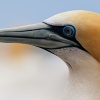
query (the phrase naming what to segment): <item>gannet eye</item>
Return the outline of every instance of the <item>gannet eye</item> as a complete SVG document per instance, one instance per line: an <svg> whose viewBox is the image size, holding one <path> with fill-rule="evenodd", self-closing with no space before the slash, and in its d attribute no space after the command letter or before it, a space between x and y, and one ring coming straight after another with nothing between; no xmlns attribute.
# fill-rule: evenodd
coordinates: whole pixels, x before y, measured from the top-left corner
<svg viewBox="0 0 100 100"><path fill-rule="evenodd" d="M73 38L74 35L75 37L75 30L74 26L70 25L65 26L63 28L63 32L64 36L66 36L72 38Z"/></svg>

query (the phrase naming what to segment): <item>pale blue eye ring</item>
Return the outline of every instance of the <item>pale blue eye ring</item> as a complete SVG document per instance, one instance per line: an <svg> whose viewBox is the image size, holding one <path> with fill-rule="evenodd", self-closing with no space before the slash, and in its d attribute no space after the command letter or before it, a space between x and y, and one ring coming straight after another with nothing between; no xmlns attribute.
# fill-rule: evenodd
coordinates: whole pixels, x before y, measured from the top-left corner
<svg viewBox="0 0 100 100"><path fill-rule="evenodd" d="M75 27L71 25L66 25L68 26L64 26L63 29L63 35L71 38L74 36L75 36L75 31L76 33L75 28Z"/></svg>

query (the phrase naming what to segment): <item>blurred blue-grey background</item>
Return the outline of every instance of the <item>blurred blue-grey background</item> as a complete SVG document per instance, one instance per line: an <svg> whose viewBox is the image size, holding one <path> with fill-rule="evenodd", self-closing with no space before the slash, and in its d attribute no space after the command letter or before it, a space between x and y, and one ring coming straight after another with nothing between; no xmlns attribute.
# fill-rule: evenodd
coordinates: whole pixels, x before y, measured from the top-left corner
<svg viewBox="0 0 100 100"><path fill-rule="evenodd" d="M99 13L100 11L100 1L98 0L73 0L75 1L71 0L49 0L51 1L45 0L0 0L0 27L6 27L18 24L18 25L21 24L30 24L43 21L45 19L57 13L58 13L70 10L78 10L78 9L94 11Z"/></svg>
<svg viewBox="0 0 100 100"><path fill-rule="evenodd" d="M41 49L31 46L26 45L12 44L0 43L0 100L62 100L63 93L66 86L66 80L68 73L67 65L60 59L52 54L49 53ZM0 28L5 28L12 27L29 24L33 24L36 23L41 22L49 17L58 13L67 11L72 10L86 10L93 11L99 13L100 11L100 1L98 0L0 0Z"/></svg>

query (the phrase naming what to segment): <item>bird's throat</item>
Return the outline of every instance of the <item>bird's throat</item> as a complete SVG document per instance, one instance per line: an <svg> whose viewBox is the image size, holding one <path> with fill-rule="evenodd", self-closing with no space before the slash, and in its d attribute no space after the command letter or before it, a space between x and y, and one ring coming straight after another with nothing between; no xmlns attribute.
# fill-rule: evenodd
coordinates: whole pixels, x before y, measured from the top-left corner
<svg viewBox="0 0 100 100"><path fill-rule="evenodd" d="M56 55L60 57L60 58L64 60L64 61L68 66L69 70L67 82L66 88L64 96L64 99L62 100L99 100L100 98L100 66L99 62L96 61L95 58L94 58L88 53L75 47L71 47L69 48L65 48L53 50L49 50L52 52Z"/></svg>

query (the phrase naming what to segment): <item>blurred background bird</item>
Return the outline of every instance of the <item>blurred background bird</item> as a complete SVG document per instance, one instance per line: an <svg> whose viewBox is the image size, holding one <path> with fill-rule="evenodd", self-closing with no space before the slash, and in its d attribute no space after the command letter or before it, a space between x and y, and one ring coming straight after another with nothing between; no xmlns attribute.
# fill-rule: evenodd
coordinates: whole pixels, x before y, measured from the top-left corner
<svg viewBox="0 0 100 100"><path fill-rule="evenodd" d="M68 71L65 64L60 59L41 49L32 46L20 44L12 44L0 43L0 80L1 78L0 87L0 100L14 100L12 99L21 100L62 100L63 91L66 85L65 86ZM42 2L38 0L36 1L27 1L19 0L15 1L11 0L5 1L7 0L1 0L0 5L0 28L9 27L23 25L35 23L42 21L47 18L57 13L70 10L81 9L93 11L100 13L99 7L100 1L81 1L77 0L75 1L71 0L67 0L63 2L55 0L56 1L49 1L43 0ZM42 11L42 16L41 14Z"/></svg>

